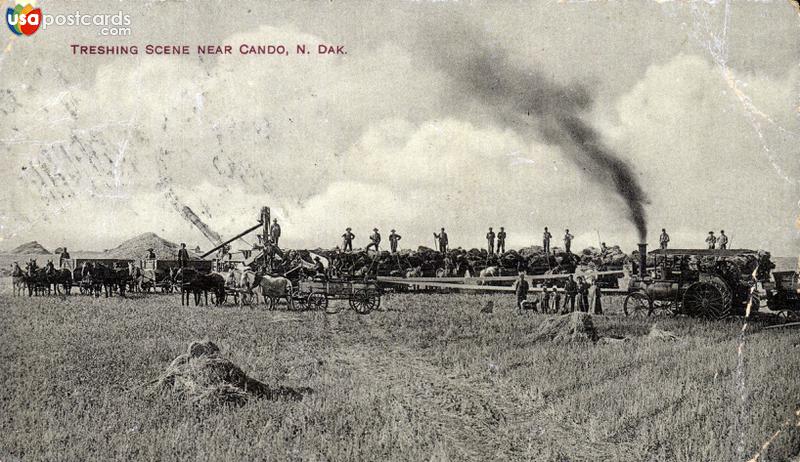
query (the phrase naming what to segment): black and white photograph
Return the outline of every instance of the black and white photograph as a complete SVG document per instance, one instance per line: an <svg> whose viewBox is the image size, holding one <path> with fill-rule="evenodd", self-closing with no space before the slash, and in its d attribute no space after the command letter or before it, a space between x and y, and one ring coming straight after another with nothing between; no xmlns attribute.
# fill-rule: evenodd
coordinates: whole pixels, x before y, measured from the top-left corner
<svg viewBox="0 0 800 462"><path fill-rule="evenodd" d="M5 19L0 44L0 461L553 461L800 462L800 2L785 0L498 0L239 0L0 0Z"/></svg>

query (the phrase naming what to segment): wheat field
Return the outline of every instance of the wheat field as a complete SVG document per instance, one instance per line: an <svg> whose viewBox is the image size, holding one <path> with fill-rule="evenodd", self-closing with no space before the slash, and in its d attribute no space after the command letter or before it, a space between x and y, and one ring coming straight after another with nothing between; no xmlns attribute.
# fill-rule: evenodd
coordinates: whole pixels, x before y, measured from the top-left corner
<svg viewBox="0 0 800 462"><path fill-rule="evenodd" d="M645 339L654 320L632 320L618 314L619 299L606 299L608 315L592 317L600 336L631 337L630 342L557 345L536 335L545 315L516 313L509 295L386 295L380 311L362 317L347 309L334 316L319 312L267 311L260 307L180 307L179 296L157 295L94 299L88 296L13 298L7 289L0 297L0 460L344 460L727 461L752 459L771 461L793 460L800 450L796 411L800 394L800 338L794 329L763 330L757 325L748 326L739 354L742 324L740 320L712 323L680 318L658 319L658 326L680 336L674 343ZM314 392L300 402L252 399L242 406L196 406L164 393L152 394L145 385L157 377L191 340L212 339L226 356L253 377L272 385L313 388ZM495 301L494 314L479 313L486 300Z"/></svg>

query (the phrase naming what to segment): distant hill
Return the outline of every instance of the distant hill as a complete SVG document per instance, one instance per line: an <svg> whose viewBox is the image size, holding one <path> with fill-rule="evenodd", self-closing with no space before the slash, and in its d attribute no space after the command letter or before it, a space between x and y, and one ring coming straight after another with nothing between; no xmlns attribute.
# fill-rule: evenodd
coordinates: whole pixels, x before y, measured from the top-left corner
<svg viewBox="0 0 800 462"><path fill-rule="evenodd" d="M49 254L51 253L40 244L36 241L32 241L21 245L12 250L11 253L16 254Z"/></svg>
<svg viewBox="0 0 800 462"><path fill-rule="evenodd" d="M103 253L106 258L142 258L146 256L149 248L153 248L157 258L167 260L178 258L177 255L180 245L162 238L154 233L148 232L125 241L118 246ZM189 249L189 254L192 259L199 257Z"/></svg>

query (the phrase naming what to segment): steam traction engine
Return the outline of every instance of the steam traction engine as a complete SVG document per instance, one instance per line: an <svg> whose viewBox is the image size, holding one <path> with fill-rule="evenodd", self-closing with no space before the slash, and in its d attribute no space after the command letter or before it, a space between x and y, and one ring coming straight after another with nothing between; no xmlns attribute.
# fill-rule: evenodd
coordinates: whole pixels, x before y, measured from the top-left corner
<svg viewBox="0 0 800 462"><path fill-rule="evenodd" d="M646 244L639 244L638 274L631 278L623 307L625 315L640 316L679 314L717 320L733 315L746 315L752 288L759 282L767 282L772 266L768 253L742 249L661 249L646 253ZM759 299L753 290L753 301L750 311L758 311ZM647 266L648 260L653 263L649 272Z"/></svg>

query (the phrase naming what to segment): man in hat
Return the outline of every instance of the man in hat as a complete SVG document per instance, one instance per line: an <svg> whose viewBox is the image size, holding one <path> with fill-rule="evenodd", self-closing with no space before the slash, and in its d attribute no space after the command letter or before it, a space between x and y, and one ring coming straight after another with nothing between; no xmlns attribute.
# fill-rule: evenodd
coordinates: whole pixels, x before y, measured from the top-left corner
<svg viewBox="0 0 800 462"><path fill-rule="evenodd" d="M314 257L315 265L314 263L315 276L318 277L325 277L326 273L324 265L321 260L319 256L315 256L317 257Z"/></svg>
<svg viewBox="0 0 800 462"><path fill-rule="evenodd" d="M497 234L497 254L501 254L505 252L505 242L507 234L504 230L504 226L503 228L501 225L500 230Z"/></svg>
<svg viewBox="0 0 800 462"><path fill-rule="evenodd" d="M490 255L494 253L495 235L495 234L492 227L489 227L488 233L486 234L487 244L488 251Z"/></svg>
<svg viewBox="0 0 800 462"><path fill-rule="evenodd" d="M370 248L374 248L376 253L379 252L379 245L381 241L381 236L379 232L378 228L374 228L373 233L370 237L370 244L368 244L365 250L368 252Z"/></svg>
<svg viewBox="0 0 800 462"><path fill-rule="evenodd" d="M549 254L550 248L550 241L552 237L552 234L548 231L548 227L544 227L543 240L543 249L546 254Z"/></svg>
<svg viewBox="0 0 800 462"><path fill-rule="evenodd" d="M577 297L578 306L579 311L585 312L589 312L589 288L590 286L582 276L578 276L577 281L578 290Z"/></svg>
<svg viewBox="0 0 800 462"><path fill-rule="evenodd" d="M397 251L398 246L398 242L402 237L401 235L397 234L395 229L391 229L390 236L389 235L390 247L391 253L396 253Z"/></svg>
<svg viewBox="0 0 800 462"><path fill-rule="evenodd" d="M717 239L717 244L719 245L719 249L727 249L728 239L727 235L725 235L725 231L721 229L719 237Z"/></svg>
<svg viewBox="0 0 800 462"><path fill-rule="evenodd" d="M714 231L709 231L709 235L708 236L705 240L708 246L708 249L715 249L715 247L717 239L714 235Z"/></svg>
<svg viewBox="0 0 800 462"><path fill-rule="evenodd" d="M578 286L572 275L570 274L565 284L565 295L563 308L562 312L575 312L575 307L576 298L578 291Z"/></svg>
<svg viewBox="0 0 800 462"><path fill-rule="evenodd" d="M183 268L188 265L189 260L189 256L188 251L185 243L180 243L181 247L178 252L177 259L178 267Z"/></svg>
<svg viewBox="0 0 800 462"><path fill-rule="evenodd" d="M440 234L434 233L434 238L438 240L439 251L442 253L446 253L449 242L447 234L444 227L442 227Z"/></svg>
<svg viewBox="0 0 800 462"><path fill-rule="evenodd" d="M518 272L518 278L515 283L515 291L517 302L517 307L520 311L524 309L524 303L527 299L527 295L529 291L529 284L525 278L525 272Z"/></svg>
<svg viewBox="0 0 800 462"><path fill-rule="evenodd" d="M660 248L663 249L667 249L670 238L665 229L663 228L662 227L662 232L659 238Z"/></svg>
<svg viewBox="0 0 800 462"><path fill-rule="evenodd" d="M277 218L275 218L270 228L270 235L272 243L276 246L279 246L279 239L281 235L281 228L278 223Z"/></svg>
<svg viewBox="0 0 800 462"><path fill-rule="evenodd" d="M70 255L66 247L64 247L62 253L60 254L59 261L59 268L62 268L65 260L69 260L70 259Z"/></svg>
<svg viewBox="0 0 800 462"><path fill-rule="evenodd" d="M588 291L589 305L589 313L597 315L603 315L602 302L602 293L600 288L596 277L590 278L590 286Z"/></svg>
<svg viewBox="0 0 800 462"><path fill-rule="evenodd" d="M565 229L564 242L565 253L571 253L571 243L574 238L574 237L571 233L570 235L569 229Z"/></svg>
<svg viewBox="0 0 800 462"><path fill-rule="evenodd" d="M347 226L346 231L342 236L343 240L343 252L352 251L352 243L355 236L351 231L351 228Z"/></svg>

